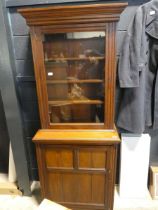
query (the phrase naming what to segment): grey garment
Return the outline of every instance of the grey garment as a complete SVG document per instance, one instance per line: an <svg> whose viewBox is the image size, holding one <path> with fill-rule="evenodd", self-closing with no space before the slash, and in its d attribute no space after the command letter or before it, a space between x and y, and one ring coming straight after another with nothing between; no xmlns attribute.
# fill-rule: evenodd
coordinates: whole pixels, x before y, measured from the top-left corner
<svg viewBox="0 0 158 210"><path fill-rule="evenodd" d="M157 73L158 67L158 0L154 0L150 2L139 7L128 28L119 60L118 74L119 78L119 83L122 90L122 95L116 124L119 127L134 133L143 133L146 127L153 127L154 129L158 128L158 77Z"/></svg>

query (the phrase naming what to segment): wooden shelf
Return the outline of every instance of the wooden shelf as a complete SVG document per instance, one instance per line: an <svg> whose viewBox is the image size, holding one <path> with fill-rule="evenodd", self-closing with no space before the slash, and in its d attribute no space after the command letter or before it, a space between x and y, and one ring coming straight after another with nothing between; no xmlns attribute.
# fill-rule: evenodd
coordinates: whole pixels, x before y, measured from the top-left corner
<svg viewBox="0 0 158 210"><path fill-rule="evenodd" d="M45 59L45 62L58 61L79 61L82 60L80 61L85 60L93 60L91 61L96 60L103 60L106 58L103 56L97 56L99 57L95 56L91 56L89 57L82 57L84 58L78 57L73 57L59 58L51 58Z"/></svg>
<svg viewBox="0 0 158 210"><path fill-rule="evenodd" d="M99 79L95 79L81 80L73 80L69 79L71 80L47 80L47 84L65 84L69 83L67 84L72 83L103 83L104 81Z"/></svg>
<svg viewBox="0 0 158 210"><path fill-rule="evenodd" d="M83 99L85 100L82 99L80 100L60 100L48 101L48 104L54 106L70 105L77 104L103 104L103 101L99 100L93 100Z"/></svg>

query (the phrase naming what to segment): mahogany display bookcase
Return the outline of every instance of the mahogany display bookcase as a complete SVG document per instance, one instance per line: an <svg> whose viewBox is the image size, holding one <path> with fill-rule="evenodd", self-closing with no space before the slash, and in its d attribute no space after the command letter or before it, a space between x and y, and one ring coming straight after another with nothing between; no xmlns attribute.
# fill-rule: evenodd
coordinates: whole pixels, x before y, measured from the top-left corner
<svg viewBox="0 0 158 210"><path fill-rule="evenodd" d="M26 20L27 23L30 28L37 92L41 124L41 129L36 134L33 139L36 145L39 173L41 185L42 196L62 204L70 208L77 210L95 209L99 210L103 209L112 210L113 206L115 175L117 152L117 145L121 143L114 125L114 109L116 70L116 45L115 40L117 23L121 13L127 4L125 3L99 3L97 4L83 4L55 6L50 6L39 8L26 8L18 10Z"/></svg>

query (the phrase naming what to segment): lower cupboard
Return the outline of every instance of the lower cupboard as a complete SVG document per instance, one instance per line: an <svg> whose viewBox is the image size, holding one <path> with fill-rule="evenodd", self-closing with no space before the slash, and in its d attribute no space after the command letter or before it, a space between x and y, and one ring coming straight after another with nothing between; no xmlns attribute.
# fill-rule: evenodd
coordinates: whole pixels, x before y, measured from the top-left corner
<svg viewBox="0 0 158 210"><path fill-rule="evenodd" d="M40 130L33 139L36 145L38 163L42 194L43 198L47 198L63 205L74 210L87 209L104 210L112 210L113 208L115 174L117 150L117 146L120 140L116 132L111 133L111 138L107 139L104 131L104 138L96 139L90 135L88 139L81 135L83 137L79 139L80 132L72 138L71 134L69 139L69 134L67 131L64 138L56 137L53 133L58 131L45 131ZM53 135L47 135L47 132L52 132ZM44 134L40 135L42 131Z"/></svg>

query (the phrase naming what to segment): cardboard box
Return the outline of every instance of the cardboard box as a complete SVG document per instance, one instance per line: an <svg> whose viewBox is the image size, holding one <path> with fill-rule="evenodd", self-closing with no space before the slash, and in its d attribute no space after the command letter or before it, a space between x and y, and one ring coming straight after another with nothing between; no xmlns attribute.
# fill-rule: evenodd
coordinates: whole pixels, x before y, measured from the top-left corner
<svg viewBox="0 0 158 210"><path fill-rule="evenodd" d="M158 199L158 166L151 166L150 169L150 179L149 190L153 199Z"/></svg>
<svg viewBox="0 0 158 210"><path fill-rule="evenodd" d="M68 208L54 202L47 199L44 199L41 203L37 209L38 210L71 210L69 209Z"/></svg>

